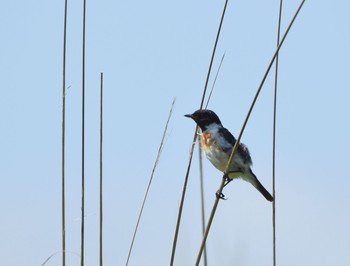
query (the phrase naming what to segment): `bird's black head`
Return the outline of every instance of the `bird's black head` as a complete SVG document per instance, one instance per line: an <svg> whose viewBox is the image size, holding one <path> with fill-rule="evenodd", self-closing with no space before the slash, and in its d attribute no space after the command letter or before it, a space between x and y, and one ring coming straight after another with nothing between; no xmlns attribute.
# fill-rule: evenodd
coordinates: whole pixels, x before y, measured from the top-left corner
<svg viewBox="0 0 350 266"><path fill-rule="evenodd" d="M201 129L202 131L206 130L209 125L214 123L217 124L221 125L221 122L219 118L213 111L205 109L201 110L198 110L193 113L194 114L188 114L184 116L187 117L188 117L193 119Z"/></svg>

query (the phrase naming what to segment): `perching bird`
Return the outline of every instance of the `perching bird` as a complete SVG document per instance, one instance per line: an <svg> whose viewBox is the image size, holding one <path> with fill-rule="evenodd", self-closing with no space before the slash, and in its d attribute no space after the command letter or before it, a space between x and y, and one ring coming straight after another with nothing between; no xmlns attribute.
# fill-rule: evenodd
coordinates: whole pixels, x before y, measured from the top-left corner
<svg viewBox="0 0 350 266"><path fill-rule="evenodd" d="M193 119L201 129L202 133L201 135L202 145L208 159L217 169L223 172L226 170L227 163L231 154L233 147L235 144L236 140L232 134L227 129L223 127L219 118L213 111L205 109L207 110L198 110L191 114L185 115L185 116ZM233 158L232 162L229 169L227 183L236 178L241 178L250 183L269 201L273 201L273 197L271 195L263 186L251 170L252 162L248 148L240 142L237 151ZM222 198L223 194L218 196Z"/></svg>

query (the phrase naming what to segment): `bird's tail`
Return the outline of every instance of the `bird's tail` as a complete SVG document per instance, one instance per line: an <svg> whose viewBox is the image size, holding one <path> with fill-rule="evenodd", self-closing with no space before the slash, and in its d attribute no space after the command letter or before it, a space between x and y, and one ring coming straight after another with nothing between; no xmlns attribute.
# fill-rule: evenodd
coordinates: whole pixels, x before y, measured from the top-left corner
<svg viewBox="0 0 350 266"><path fill-rule="evenodd" d="M259 181L253 172L249 168L250 173L252 176L253 177L252 180L246 180L249 182L269 201L272 202L274 200L272 196L264 187Z"/></svg>

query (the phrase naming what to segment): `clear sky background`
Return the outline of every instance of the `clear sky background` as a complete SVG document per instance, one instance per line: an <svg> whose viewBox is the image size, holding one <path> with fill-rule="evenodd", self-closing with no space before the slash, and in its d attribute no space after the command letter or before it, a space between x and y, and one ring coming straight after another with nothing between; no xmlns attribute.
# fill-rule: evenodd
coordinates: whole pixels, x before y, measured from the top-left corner
<svg viewBox="0 0 350 266"><path fill-rule="evenodd" d="M91 1L87 0L86 61L86 185L85 266L98 265L99 127L99 74L104 71L104 257L105 265L124 265L138 214L159 145L172 100L176 96L176 103L163 153L156 171L129 265L168 265L189 151L195 127L194 122L182 116L198 109L218 25L224 1ZM340 1L307 1L281 50L280 63L277 123L277 263L285 266L302 265L350 265L350 195L349 153L350 45L350 2ZM1 1L0 10L1 55L0 64L1 89L0 106L1 125L0 138L0 265L40 265L52 254L61 250L61 140L63 15L64 1L14 1ZM225 51L226 55L209 107L217 113L226 127L237 137L254 95L275 49L279 1L229 1L213 70L214 74ZM227 200L220 202L207 242L209 265L272 265L272 206L249 184L237 179L224 189ZM82 1L68 1L66 129L66 189L67 265L79 265L80 240L81 176L81 64ZM242 139L249 147L254 163L253 170L267 189L272 191L272 129L273 77L270 73ZM195 151L178 242L175 265L193 265L200 245L201 235L198 152ZM221 181L221 174L205 159L205 202L207 216L211 209L215 193ZM283 33L300 2L284 1L282 30ZM49 260L48 265L61 265L61 253Z"/></svg>

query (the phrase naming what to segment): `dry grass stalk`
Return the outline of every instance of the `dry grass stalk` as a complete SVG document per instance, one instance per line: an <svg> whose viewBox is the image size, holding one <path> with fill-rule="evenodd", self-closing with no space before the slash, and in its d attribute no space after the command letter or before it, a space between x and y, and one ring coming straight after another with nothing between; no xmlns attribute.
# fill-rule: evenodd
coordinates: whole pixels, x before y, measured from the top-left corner
<svg viewBox="0 0 350 266"><path fill-rule="evenodd" d="M168 117L163 134L160 144L155 162L152 170L147 188L144 197L139 214L138 218L133 235L127 258L126 265L128 265L131 255L132 250L136 236L141 218L145 204L145 203L147 199L150 188L154 175L156 169L159 162L162 151L164 146L165 140L166 135L170 119L171 118L174 107L175 101L177 99L174 99L171 106Z"/></svg>
<svg viewBox="0 0 350 266"><path fill-rule="evenodd" d="M275 69L274 92L274 99L273 122L273 128L272 161L272 195L274 199L273 203L272 204L272 218L273 234L272 239L273 237L273 265L276 266L276 201L275 180L276 176L275 173L276 163L275 165L276 153L275 154L276 146L276 125L277 103L277 99L278 77L278 71L279 57L279 53L277 53L276 58ZM281 24L282 12L283 0L280 0L279 13L278 19L277 40L277 47L279 46L280 40Z"/></svg>
<svg viewBox="0 0 350 266"><path fill-rule="evenodd" d="M174 263L176 249L178 236L181 220L183 207L185 198L188 180L193 154L195 144L197 137L198 126L196 126L191 146L189 160L185 176L181 199L179 208L178 215L175 232L174 237L170 262L170 266L172 266ZM228 1L229 0L226 0L225 3L220 22L212 54L210 63L203 92L200 107L200 109L202 109L205 97L212 66L215 56L217 46L220 35L222 25L225 14Z"/></svg>
<svg viewBox="0 0 350 266"><path fill-rule="evenodd" d="M266 79L275 60L277 55L287 36L295 20L305 1L303 0L299 6L286 31L274 54L266 71L256 93L246 117L239 135L233 148L224 173L221 184L218 191L218 194L221 195L224 187L225 181L225 177L228 173L229 167L238 148L239 144L247 123L250 117L252 111L255 105L257 99L263 86ZM219 201L219 197L217 197L214 204L208 223L199 252L197 258L195 265L199 265L201 257L206 241L217 207Z"/></svg>

